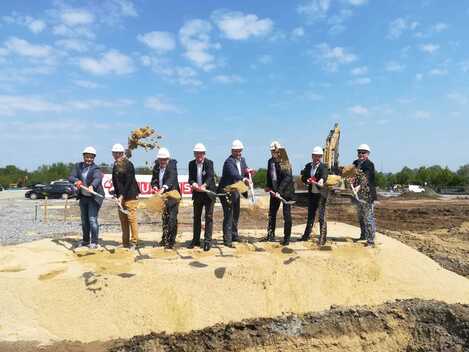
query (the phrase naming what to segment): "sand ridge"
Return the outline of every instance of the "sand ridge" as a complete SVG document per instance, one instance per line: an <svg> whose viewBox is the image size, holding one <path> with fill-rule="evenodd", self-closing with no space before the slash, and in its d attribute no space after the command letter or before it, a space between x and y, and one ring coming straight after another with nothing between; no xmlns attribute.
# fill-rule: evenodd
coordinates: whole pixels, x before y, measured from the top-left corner
<svg viewBox="0 0 469 352"><path fill-rule="evenodd" d="M240 233L246 242L236 244L236 248L215 247L209 253L179 246L173 251L152 247L153 241L162 235L158 232L142 234L144 247L133 253L119 247L119 234L104 234L104 248L100 251L78 250L72 248L77 238L49 239L13 246L0 247L0 339L8 341L33 340L44 342L55 340L103 341L115 338L125 338L154 331L176 332L202 328L220 322L236 321L246 318L277 316L287 312L300 313L327 309L332 305L380 304L391 299L408 298L437 299L451 303L469 303L469 280L444 269L428 257L393 239L378 234L378 247L372 250L350 240L358 235L358 229L349 225L329 222L330 246L321 251L311 242L294 242L288 247L257 241L264 235L263 231L245 230ZM190 233L183 233L178 240L190 239ZM303 226L297 226L293 231L300 232Z"/></svg>

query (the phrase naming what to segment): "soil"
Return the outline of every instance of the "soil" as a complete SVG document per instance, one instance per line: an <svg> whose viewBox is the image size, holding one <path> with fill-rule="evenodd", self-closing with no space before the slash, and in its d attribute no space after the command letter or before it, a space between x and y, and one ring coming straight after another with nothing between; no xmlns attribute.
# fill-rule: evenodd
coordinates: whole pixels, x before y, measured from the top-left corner
<svg viewBox="0 0 469 352"><path fill-rule="evenodd" d="M404 200L400 198L381 200L376 207L376 215L378 231L396 239L425 254L447 269L469 278L469 201L465 199L428 199L424 194L420 199ZM328 209L328 219L357 225L355 206L349 201L336 197L331 200ZM299 216L304 210L298 209L295 214Z"/></svg>
<svg viewBox="0 0 469 352"><path fill-rule="evenodd" d="M122 340L85 344L69 342L63 342L41 347L34 343L0 343L0 350L4 352L30 352L34 351L51 352L102 352L107 351L112 352L201 351L242 351L246 352L263 351L267 352L276 351L361 351L374 352L398 351L415 352L420 351L431 352L435 351L460 352L469 350L469 305L449 304L438 301L429 301L413 299L386 303L375 307L364 306L343 308L333 307L329 310L321 313L311 313L300 315L292 314L274 318L252 319L234 323L218 324L204 329L182 334L153 333L148 335L134 337L128 340Z"/></svg>

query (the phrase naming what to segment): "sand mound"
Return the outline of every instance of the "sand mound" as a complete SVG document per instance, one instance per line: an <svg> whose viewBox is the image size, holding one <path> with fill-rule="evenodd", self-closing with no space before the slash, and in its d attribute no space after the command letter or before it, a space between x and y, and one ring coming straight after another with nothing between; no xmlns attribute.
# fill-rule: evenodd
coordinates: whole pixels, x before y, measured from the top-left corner
<svg viewBox="0 0 469 352"><path fill-rule="evenodd" d="M443 269L431 259L393 239L378 235L378 248L372 249L351 242L350 236L358 236L358 230L352 226L329 222L329 232L333 240L330 250L319 250L312 243L296 242L286 249L277 244L256 242L264 233L252 231L240 232L247 242L237 244L235 249L215 248L208 253L195 249L177 248L176 252L152 247L150 240L160 239L161 233L150 233L143 237L146 247L134 253L115 247L119 238L118 234L104 234L105 251L72 250L74 239L48 240L0 248L0 340L9 341L33 340L44 342L67 339L82 341L105 340L130 337L151 332L185 332L206 327L221 322L237 321L247 318L278 316L285 312L302 313L327 309L332 305L376 305L391 299L406 298L436 299L451 303L469 303L469 280ZM189 240L191 235L183 234L178 240ZM297 226L293 232L299 233L304 226Z"/></svg>

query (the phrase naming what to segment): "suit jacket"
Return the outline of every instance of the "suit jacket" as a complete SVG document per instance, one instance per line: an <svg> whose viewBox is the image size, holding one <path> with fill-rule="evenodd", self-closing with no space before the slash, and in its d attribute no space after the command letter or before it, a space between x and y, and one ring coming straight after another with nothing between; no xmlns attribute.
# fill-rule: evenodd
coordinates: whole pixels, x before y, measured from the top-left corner
<svg viewBox="0 0 469 352"><path fill-rule="evenodd" d="M222 176L219 183L218 190L219 193L222 193L224 188L229 185L233 184L239 181L243 180L247 172L246 171L248 167L243 156L240 161L241 163L241 174L240 174L236 164L236 160L233 156L229 156L225 161L223 167Z"/></svg>
<svg viewBox="0 0 469 352"><path fill-rule="evenodd" d="M216 191L216 188L214 176L215 175L214 171L213 162L205 157L203 164L202 171L202 184L205 184L207 189L214 192ZM190 185L197 182L197 166L195 158L194 160L190 161L188 166L189 172L189 177L188 181ZM199 192L193 192L192 198Z"/></svg>
<svg viewBox="0 0 469 352"><path fill-rule="evenodd" d="M103 174L100 169L97 165L93 163L90 167L86 179L83 178L82 172L85 167L84 162L80 162L75 164L72 170L71 174L68 179L71 183L75 183L76 181L81 180L86 187L92 185L95 191L96 192L104 196L104 189L102 185ZM92 196L95 201L101 206L103 202L103 198L96 196ZM81 194L80 190L78 190L77 198L86 197Z"/></svg>
<svg viewBox="0 0 469 352"><path fill-rule="evenodd" d="M377 200L376 184L375 177L375 168L373 162L372 162L368 159L367 158L364 162L358 159L353 162L353 163L356 167L360 168L367 176L368 181L368 185L370 189L370 197L372 202Z"/></svg>
<svg viewBox="0 0 469 352"><path fill-rule="evenodd" d="M166 191L176 190L180 193L178 178L177 165L177 160L173 159L170 159L165 169L163 177L163 184L160 185L159 175L160 169L159 161L155 161L151 182L151 187L156 187L160 189L167 185Z"/></svg>
<svg viewBox="0 0 469 352"><path fill-rule="evenodd" d="M280 193L281 196L287 200L290 200L294 198L294 183L292 174L291 170L284 170L280 167L280 163L276 162L271 157L268 161L267 167L266 184L268 188L272 189L272 191ZM272 167L275 167L277 177L276 181L272 180L272 176L271 173Z"/></svg>
<svg viewBox="0 0 469 352"><path fill-rule="evenodd" d="M124 200L136 199L140 193L139 187L135 177L135 169L133 163L126 158L119 162L120 163L115 162L112 171L112 179L114 190L115 196L118 197L123 196Z"/></svg>
<svg viewBox="0 0 469 352"><path fill-rule="evenodd" d="M327 187L325 184L327 180L328 174L328 170L324 163L320 162L320 163L314 175L314 176L318 182L322 178L324 182L324 188L323 186L324 194L327 189ZM307 181L311 176L311 171L313 167L313 163L311 162L307 164L306 164L304 168L301 173L301 178L303 183L307 185L308 185L308 192L312 193L313 189L312 185L307 183Z"/></svg>

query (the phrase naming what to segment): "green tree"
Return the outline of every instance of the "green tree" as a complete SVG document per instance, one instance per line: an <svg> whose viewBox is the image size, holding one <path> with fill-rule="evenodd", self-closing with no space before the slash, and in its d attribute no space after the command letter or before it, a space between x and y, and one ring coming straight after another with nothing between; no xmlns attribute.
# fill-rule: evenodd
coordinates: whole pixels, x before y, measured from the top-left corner
<svg viewBox="0 0 469 352"><path fill-rule="evenodd" d="M261 168L257 170L256 174L253 178L253 182L255 186L255 187L264 188L266 187L266 181L267 169L263 168Z"/></svg>

